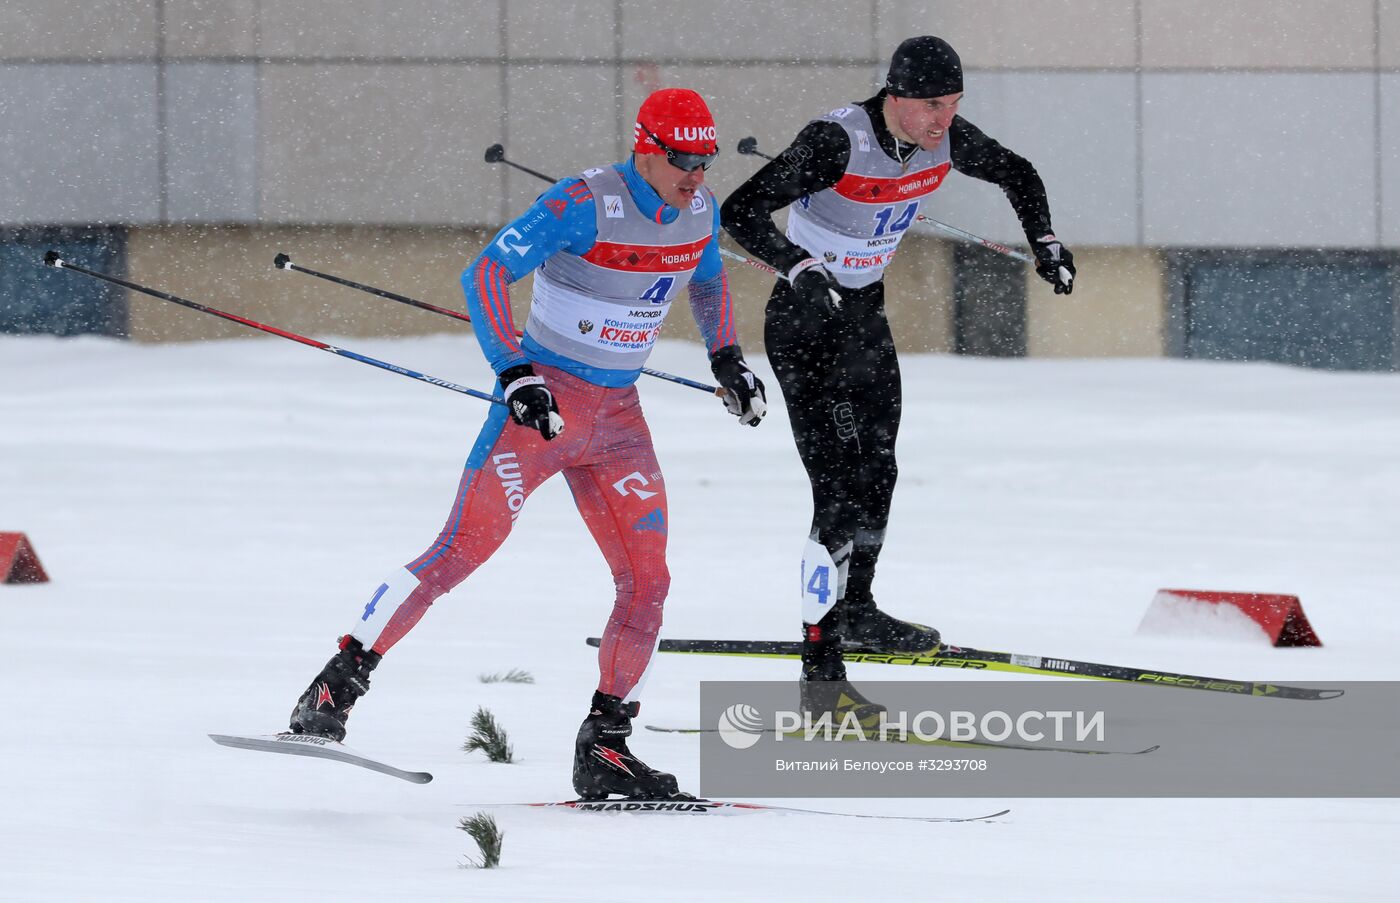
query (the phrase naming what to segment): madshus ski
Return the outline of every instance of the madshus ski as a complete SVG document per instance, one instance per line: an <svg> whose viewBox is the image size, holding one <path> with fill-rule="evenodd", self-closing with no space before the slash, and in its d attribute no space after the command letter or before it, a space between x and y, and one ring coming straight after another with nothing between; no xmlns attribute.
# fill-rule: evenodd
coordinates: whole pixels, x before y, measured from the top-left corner
<svg viewBox="0 0 1400 903"><path fill-rule="evenodd" d="M470 803L461 805L479 809L494 808L560 809L593 813L617 813L663 815L732 815L752 813L771 813L943 823L952 823L985 821L1007 815L1011 810L1005 809L985 815L968 817L926 816L912 816L843 812L754 803L716 800L646 800L613 799L597 801L577 800L549 802Z"/></svg>
<svg viewBox="0 0 1400 903"><path fill-rule="evenodd" d="M1261 697L1306 700L1332 699L1344 695L1342 689L1318 689L1263 682L1238 681L1058 658L990 651L946 645L937 653L924 655L886 653L854 644L845 644L842 657L849 662L995 671L1149 684ZM801 658L800 642L775 641L662 639L659 646L660 652L778 658ZM600 645L600 638L591 637L586 640L591 647Z"/></svg>
<svg viewBox="0 0 1400 903"><path fill-rule="evenodd" d="M284 732L270 735L233 735L209 734L210 738L220 745L236 748L320 758L343 762L414 783L425 784L433 780L431 773L403 770L363 754L336 741L313 735Z"/></svg>
<svg viewBox="0 0 1400 903"><path fill-rule="evenodd" d="M1019 744L991 741L969 741L934 738L927 739L911 735L902 740L892 740L887 742L899 742L918 745L941 746L972 749L1003 749L1019 751L1048 752L1089 755L1127 755L1132 756L1149 754L1161 748L1159 744L1136 750L1099 749L1048 745ZM647 724L643 726L648 730L661 733L687 734L718 733L718 728L682 727L672 727ZM789 731L784 736L800 739L803 735L803 731Z"/></svg>

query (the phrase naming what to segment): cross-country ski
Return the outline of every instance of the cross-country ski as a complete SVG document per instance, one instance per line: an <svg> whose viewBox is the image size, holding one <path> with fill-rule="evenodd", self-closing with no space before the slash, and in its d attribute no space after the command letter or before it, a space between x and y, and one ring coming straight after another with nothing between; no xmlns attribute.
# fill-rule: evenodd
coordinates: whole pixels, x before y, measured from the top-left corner
<svg viewBox="0 0 1400 903"><path fill-rule="evenodd" d="M701 799L688 801L612 799L592 801L587 800L523 803L467 803L462 806L474 809L524 808L529 809L559 809L578 812L604 814L698 816L707 815L736 815L765 813L871 819L910 822L945 823L986 822L1008 815L1011 810L1005 809L978 816L918 816L836 811L770 804Z"/></svg>
<svg viewBox="0 0 1400 903"><path fill-rule="evenodd" d="M432 780L432 775L426 772L404 770L377 759L368 756L338 742L314 735L284 732L270 735L241 735L209 734L210 738L217 744L233 748L325 759L353 765L413 783L426 784Z"/></svg>

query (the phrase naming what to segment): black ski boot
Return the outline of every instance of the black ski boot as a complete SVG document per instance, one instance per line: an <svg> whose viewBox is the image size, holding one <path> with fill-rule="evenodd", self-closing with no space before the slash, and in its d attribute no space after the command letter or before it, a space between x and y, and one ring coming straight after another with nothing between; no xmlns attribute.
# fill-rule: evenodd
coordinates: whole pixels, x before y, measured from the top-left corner
<svg viewBox="0 0 1400 903"><path fill-rule="evenodd" d="M590 714L583 722L577 736L573 769L573 787L581 800L602 800L614 793L630 799L663 800L694 800L695 796L679 791L675 776L654 769L637 759L628 749L625 738L632 733L631 719L638 713L639 703L624 704L618 697L594 692Z"/></svg>
<svg viewBox="0 0 1400 903"><path fill-rule="evenodd" d="M339 742L346 736L345 723L354 705L369 689L369 675L379 663L381 655L371 651L366 653L359 641L348 635L341 639L341 649L326 665L297 702L290 719L290 728L293 733L318 735Z"/></svg>
<svg viewBox="0 0 1400 903"><path fill-rule="evenodd" d="M900 620L878 609L869 591L853 591L848 588L846 597L840 602L831 616L836 619L836 631L845 641L873 648L882 652L900 654L933 654L940 648L941 638L937 630L923 625Z"/></svg>
<svg viewBox="0 0 1400 903"><path fill-rule="evenodd" d="M838 731L852 712L865 736L878 736L881 729L881 717L887 710L885 706L872 702L857 691L847 678L840 648L840 637L817 625L805 625L804 630L802 675L799 685L800 707L812 724L829 713L833 732Z"/></svg>

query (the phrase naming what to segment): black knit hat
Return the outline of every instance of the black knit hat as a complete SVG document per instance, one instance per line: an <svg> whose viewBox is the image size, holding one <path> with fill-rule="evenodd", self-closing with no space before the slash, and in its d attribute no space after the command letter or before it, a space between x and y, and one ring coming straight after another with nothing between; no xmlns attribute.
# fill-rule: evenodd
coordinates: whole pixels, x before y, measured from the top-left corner
<svg viewBox="0 0 1400 903"><path fill-rule="evenodd" d="M947 42L937 37L925 35L906 39L898 47L893 55L885 87L892 96L913 98L931 98L961 93L963 89L962 67L958 54Z"/></svg>

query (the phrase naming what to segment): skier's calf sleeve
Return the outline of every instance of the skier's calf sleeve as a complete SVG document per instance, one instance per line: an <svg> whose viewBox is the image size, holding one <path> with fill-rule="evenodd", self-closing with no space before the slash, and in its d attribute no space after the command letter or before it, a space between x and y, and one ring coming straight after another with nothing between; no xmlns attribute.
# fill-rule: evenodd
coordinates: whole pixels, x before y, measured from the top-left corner
<svg viewBox="0 0 1400 903"><path fill-rule="evenodd" d="M802 619L805 624L818 624L842 596L851 554L851 544L847 543L838 554L841 562L838 567L829 550L814 537L809 539L804 550L800 583Z"/></svg>
<svg viewBox="0 0 1400 903"><path fill-rule="evenodd" d="M405 568L399 568L378 587L364 606L363 610L350 633L366 649L372 649L399 608L420 584L419 579Z"/></svg>

